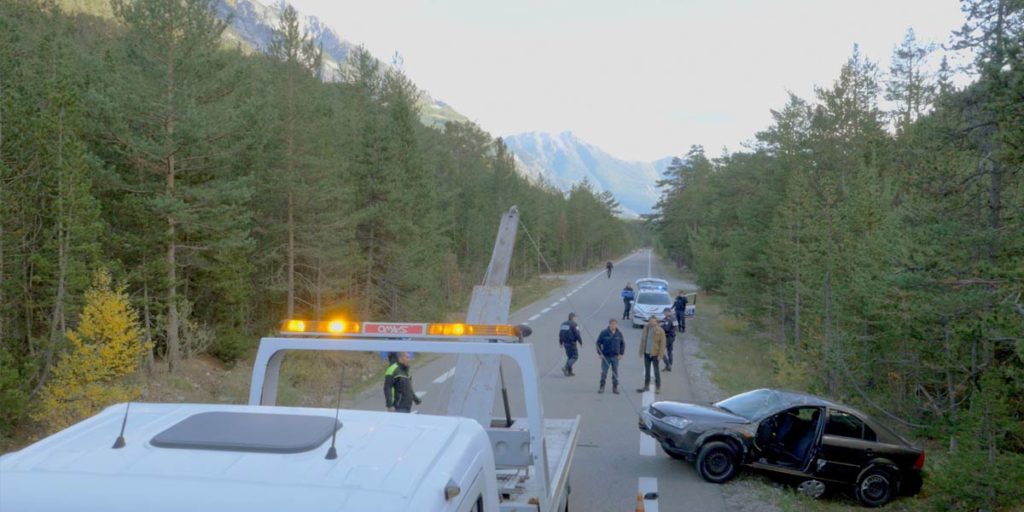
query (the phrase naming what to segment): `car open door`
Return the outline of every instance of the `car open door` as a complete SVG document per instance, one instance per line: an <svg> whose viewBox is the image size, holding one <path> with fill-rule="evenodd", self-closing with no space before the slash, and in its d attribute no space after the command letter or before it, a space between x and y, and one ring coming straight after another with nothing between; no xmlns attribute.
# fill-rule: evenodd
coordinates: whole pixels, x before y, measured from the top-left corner
<svg viewBox="0 0 1024 512"><path fill-rule="evenodd" d="M859 473L866 463L875 457L876 435L860 418L852 413L829 407L818 459L824 460L814 470L822 479L851 483L855 482Z"/></svg>

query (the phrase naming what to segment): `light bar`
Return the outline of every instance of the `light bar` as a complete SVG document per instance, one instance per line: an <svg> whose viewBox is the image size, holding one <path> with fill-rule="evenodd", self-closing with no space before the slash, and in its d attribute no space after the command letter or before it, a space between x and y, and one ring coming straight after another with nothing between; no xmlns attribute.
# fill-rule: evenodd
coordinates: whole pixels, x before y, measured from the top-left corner
<svg viewBox="0 0 1024 512"><path fill-rule="evenodd" d="M515 327L511 325L461 324L463 323L436 323L428 325L428 332L430 335L451 336L518 336Z"/></svg>
<svg viewBox="0 0 1024 512"><path fill-rule="evenodd" d="M395 337L503 337L516 337L520 334L517 328L511 325L466 324L462 323L429 323L366 322L362 323L341 320L313 321L290 319L282 322L280 331L284 334L332 335L339 334L361 334L366 336Z"/></svg>

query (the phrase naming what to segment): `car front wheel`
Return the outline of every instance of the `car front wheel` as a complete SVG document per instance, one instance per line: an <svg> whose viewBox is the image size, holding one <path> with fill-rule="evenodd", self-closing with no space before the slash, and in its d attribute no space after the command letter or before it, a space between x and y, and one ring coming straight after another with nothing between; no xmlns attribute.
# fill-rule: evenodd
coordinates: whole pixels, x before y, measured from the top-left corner
<svg viewBox="0 0 1024 512"><path fill-rule="evenodd" d="M869 507L879 507L886 504L891 500L894 489L894 482L889 472L879 468L875 468L867 470L863 473L856 483L855 494L856 499L863 505Z"/></svg>
<svg viewBox="0 0 1024 512"><path fill-rule="evenodd" d="M719 441L714 441L706 444L702 447L696 460L696 468L700 474L706 481L714 483L724 483L732 479L737 472L738 468L737 454L729 444Z"/></svg>

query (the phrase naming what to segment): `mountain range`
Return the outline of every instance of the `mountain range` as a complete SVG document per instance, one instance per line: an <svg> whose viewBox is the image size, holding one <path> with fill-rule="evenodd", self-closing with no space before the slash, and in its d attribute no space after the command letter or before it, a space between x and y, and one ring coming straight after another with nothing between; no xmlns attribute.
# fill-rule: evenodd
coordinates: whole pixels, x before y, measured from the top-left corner
<svg viewBox="0 0 1024 512"><path fill-rule="evenodd" d="M598 191L611 191L622 206L624 215L634 217L640 214L650 213L659 196L656 183L671 160L671 156L651 162L629 161L618 158L579 138L570 131L565 131L556 135L544 132L532 132L513 135L504 138L505 143L521 163L527 176L538 176L561 190L570 190L572 186L585 180Z"/></svg>
<svg viewBox="0 0 1024 512"><path fill-rule="evenodd" d="M613 156L567 131L556 135L542 132L532 132L508 136L504 140L515 156L519 171L531 180L547 183L566 192L585 179L598 191L611 191L621 204L624 216L633 217L650 212L658 197L655 184L671 158L648 162L626 161ZM283 0L268 4L255 0L215 0L213 7L217 16L230 22L224 37L230 43L237 43L245 50L264 52L270 47L274 29L279 26L282 12L288 4ZM333 80L340 75L350 54L356 47L317 17L299 14L302 26L324 50L324 76ZM429 126L441 127L448 122L469 122L468 118L449 105L424 91L419 98L422 122ZM71 12L80 12L108 18L113 16L109 0L60 0L62 7Z"/></svg>

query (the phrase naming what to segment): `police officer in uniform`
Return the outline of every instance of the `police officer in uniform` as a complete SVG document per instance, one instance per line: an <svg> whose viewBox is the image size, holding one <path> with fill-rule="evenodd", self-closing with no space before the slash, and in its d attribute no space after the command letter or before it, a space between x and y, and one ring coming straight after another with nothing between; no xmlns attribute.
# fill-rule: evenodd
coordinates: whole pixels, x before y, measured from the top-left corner
<svg viewBox="0 0 1024 512"><path fill-rule="evenodd" d="M573 366L578 358L578 349L577 344L582 345L582 338L576 321L576 317L575 313L570 313L567 320L561 324L559 332L559 343L564 348L567 359L566 363L562 370L565 376L576 376L573 372Z"/></svg>

